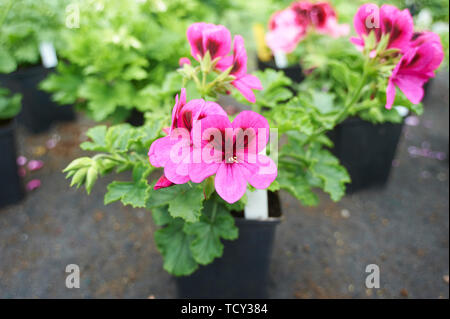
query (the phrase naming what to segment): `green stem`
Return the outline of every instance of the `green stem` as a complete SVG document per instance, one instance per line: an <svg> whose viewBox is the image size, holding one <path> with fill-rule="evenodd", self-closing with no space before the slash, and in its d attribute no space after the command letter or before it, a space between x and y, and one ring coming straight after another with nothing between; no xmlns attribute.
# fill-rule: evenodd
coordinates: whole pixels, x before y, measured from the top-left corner
<svg viewBox="0 0 450 319"><path fill-rule="evenodd" d="M215 221L217 209L217 201L216 202L214 199L213 204L211 219L212 224Z"/></svg>

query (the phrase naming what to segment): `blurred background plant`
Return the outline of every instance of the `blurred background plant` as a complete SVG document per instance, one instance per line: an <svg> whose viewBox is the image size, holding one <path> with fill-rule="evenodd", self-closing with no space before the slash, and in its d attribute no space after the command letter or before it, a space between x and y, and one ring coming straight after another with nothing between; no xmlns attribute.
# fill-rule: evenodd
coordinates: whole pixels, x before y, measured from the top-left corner
<svg viewBox="0 0 450 319"><path fill-rule="evenodd" d="M54 93L54 99L61 104L74 103L90 117L97 121L110 119L114 122L121 122L127 118L133 109L144 111L161 108L168 97L172 98L179 86L181 79L175 72L164 81L167 71L177 69L179 56L187 56L189 52L185 39L185 31L188 25L195 21L216 21L221 13L232 7L228 1L187 1L176 0L166 1L157 0L147 1L105 1L79 0L78 5L81 18L79 28L65 29L62 34L66 47L59 53L63 60L58 67L58 73L51 76L42 84L43 89Z"/></svg>
<svg viewBox="0 0 450 319"><path fill-rule="evenodd" d="M0 5L0 73L9 73L15 71L17 68L35 65L40 63L39 45L43 42L51 42L55 46L57 51L63 47L63 42L60 36L60 32L64 25L64 18L65 8L69 1L67 0L46 0L42 1L24 0L1 0Z"/></svg>
<svg viewBox="0 0 450 319"><path fill-rule="evenodd" d="M8 89L0 87L0 126L2 123L2 121L7 121L13 118L20 112L21 106L21 95L17 94L12 95Z"/></svg>

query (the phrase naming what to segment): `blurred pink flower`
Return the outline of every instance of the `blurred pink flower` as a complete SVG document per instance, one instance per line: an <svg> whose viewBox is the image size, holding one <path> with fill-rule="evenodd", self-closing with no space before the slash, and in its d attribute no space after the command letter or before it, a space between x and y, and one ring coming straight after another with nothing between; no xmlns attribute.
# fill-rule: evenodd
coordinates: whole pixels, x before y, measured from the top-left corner
<svg viewBox="0 0 450 319"><path fill-rule="evenodd" d="M400 10L394 6L390 5L382 5L380 9L376 4L363 4L354 17L354 27L359 36L358 38L352 36L351 40L358 48L362 49L365 45L364 37L370 34L370 32L374 32L377 41L381 40L382 35L388 34L390 36L387 48L396 48L403 52L404 52L409 48L410 42L409 42L413 33L413 19L408 9Z"/></svg>
<svg viewBox="0 0 450 319"><path fill-rule="evenodd" d="M273 14L269 21L269 31L266 36L266 40L267 44L272 51L273 52L278 52L291 53L305 36L307 28L307 20L301 20L301 16L296 14L296 11L290 8L276 12Z"/></svg>
<svg viewBox="0 0 450 319"><path fill-rule="evenodd" d="M20 166L24 166L27 162L27 158L23 156L19 156L17 159L17 165Z"/></svg>
<svg viewBox="0 0 450 319"><path fill-rule="evenodd" d="M28 164L28 169L31 171L36 171L40 169L44 166L44 163L42 161L38 160L31 160Z"/></svg>
<svg viewBox="0 0 450 319"><path fill-rule="evenodd" d="M212 60L226 56L229 52L231 48L231 35L228 29L221 25L217 25L201 22L195 23L190 26L187 31L187 37L191 47L191 53L195 60L199 60L209 51Z"/></svg>
<svg viewBox="0 0 450 319"><path fill-rule="evenodd" d="M179 66L182 67L184 66L182 65L188 64L186 65L191 65L191 60L190 62L189 58L185 57L183 57L179 59Z"/></svg>
<svg viewBox="0 0 450 319"><path fill-rule="evenodd" d="M331 35L329 36L335 37L346 36L350 31L350 27L346 24L338 24L337 19L337 15L334 9L329 3L325 2L320 3L312 4L309 12L309 17L311 24L315 29L317 33Z"/></svg>
<svg viewBox="0 0 450 319"><path fill-rule="evenodd" d="M41 181L37 179L34 179L27 183L26 188L28 191L32 191L40 187L41 185Z"/></svg>

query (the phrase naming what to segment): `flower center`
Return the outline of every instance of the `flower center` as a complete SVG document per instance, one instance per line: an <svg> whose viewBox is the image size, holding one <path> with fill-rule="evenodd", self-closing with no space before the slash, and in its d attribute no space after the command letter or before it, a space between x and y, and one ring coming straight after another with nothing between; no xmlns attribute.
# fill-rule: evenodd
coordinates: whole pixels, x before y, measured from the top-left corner
<svg viewBox="0 0 450 319"><path fill-rule="evenodd" d="M237 156L232 156L227 159L227 163L238 163Z"/></svg>

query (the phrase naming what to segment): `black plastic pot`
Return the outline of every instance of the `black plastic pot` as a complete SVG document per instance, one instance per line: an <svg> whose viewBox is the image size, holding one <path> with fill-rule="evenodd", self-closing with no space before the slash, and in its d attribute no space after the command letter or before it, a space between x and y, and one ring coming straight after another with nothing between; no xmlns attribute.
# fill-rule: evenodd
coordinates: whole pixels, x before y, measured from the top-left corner
<svg viewBox="0 0 450 319"><path fill-rule="evenodd" d="M376 125L358 118L349 118L339 125L332 131L328 134L335 146L331 151L337 156L343 166L347 168L352 180L351 184L347 185L347 193L351 193L372 187L380 187L385 185L388 180L396 151L401 135L403 124L385 123Z"/></svg>
<svg viewBox="0 0 450 319"><path fill-rule="evenodd" d="M223 256L207 266L202 267L190 276L176 278L179 298L210 299L241 298L268 298L269 267L276 227L281 219L281 208L278 195L273 193L269 192L269 219L264 221L246 220L242 217L236 217L235 221L239 231L239 238L234 241L224 241L224 251ZM238 216L243 216L242 212Z"/></svg>
<svg viewBox="0 0 450 319"><path fill-rule="evenodd" d="M32 67L22 68L10 74L0 74L0 84L8 88L13 92L22 94L22 110L18 117L18 122L27 128L30 132L35 133L43 132L49 129L53 123L71 121L75 120L75 114L71 105L61 106L51 100L51 95L39 89L39 83L46 78L49 73L53 72L54 69L48 69L41 66L34 66Z"/></svg>
<svg viewBox="0 0 450 319"><path fill-rule="evenodd" d="M24 196L24 191L21 179L18 174L18 169L16 161L17 156L15 142L15 122L13 121L4 122L0 121L0 152L2 153L0 157L0 174L1 178L0 189L0 208L12 204L19 202Z"/></svg>
<svg viewBox="0 0 450 319"><path fill-rule="evenodd" d="M279 68L276 66L274 61L272 60L268 62L264 62L258 59L258 69L262 71L269 68L278 71L283 71L287 77L291 79L294 83L299 83L303 81L305 77L302 68L300 64L298 64L284 68Z"/></svg>

